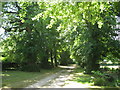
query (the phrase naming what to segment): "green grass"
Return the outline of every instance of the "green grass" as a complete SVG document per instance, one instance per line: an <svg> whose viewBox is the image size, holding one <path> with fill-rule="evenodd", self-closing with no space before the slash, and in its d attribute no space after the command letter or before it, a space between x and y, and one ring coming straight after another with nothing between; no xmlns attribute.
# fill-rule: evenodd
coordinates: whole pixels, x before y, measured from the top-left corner
<svg viewBox="0 0 120 90"><path fill-rule="evenodd" d="M43 79L43 78L52 74L59 71L60 70L62 69L59 68L53 68L55 69L45 70L41 70L41 72L30 72L16 71L3 71L2 74L2 85L3 89L4 87L15 88L22 88L35 83L41 79Z"/></svg>
<svg viewBox="0 0 120 90"><path fill-rule="evenodd" d="M113 85L115 84L110 82L109 84L111 84L106 86L103 85L94 85L95 82L93 81L96 80L98 81L98 79L100 79L101 79L101 78L94 74L86 74L82 73L85 71L81 68L77 68L71 73L74 75L72 80L70 81L74 81L82 84L86 84L90 86L94 86L96 88L118 88L114 86ZM100 80L99 81L100 82L97 82L101 84ZM105 83L107 83L106 80Z"/></svg>
<svg viewBox="0 0 120 90"><path fill-rule="evenodd" d="M72 72L74 75L73 81L75 81L79 83L92 85L94 83L90 80L94 77L93 76L86 74L83 73L84 70L80 68L77 68Z"/></svg>

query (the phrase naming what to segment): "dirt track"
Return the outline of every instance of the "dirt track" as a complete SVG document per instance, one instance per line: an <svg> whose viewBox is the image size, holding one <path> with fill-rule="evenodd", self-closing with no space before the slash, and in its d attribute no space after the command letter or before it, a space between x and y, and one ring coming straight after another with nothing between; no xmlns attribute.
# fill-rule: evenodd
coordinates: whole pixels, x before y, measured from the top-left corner
<svg viewBox="0 0 120 90"><path fill-rule="evenodd" d="M70 66L60 66L60 67L65 69L63 70L62 70L52 75L45 78L44 78L38 82L34 84L27 87L25 88L94 88L94 86L91 86L87 84L83 84L72 81L71 80L74 76L72 73L72 72L76 66L74 65Z"/></svg>

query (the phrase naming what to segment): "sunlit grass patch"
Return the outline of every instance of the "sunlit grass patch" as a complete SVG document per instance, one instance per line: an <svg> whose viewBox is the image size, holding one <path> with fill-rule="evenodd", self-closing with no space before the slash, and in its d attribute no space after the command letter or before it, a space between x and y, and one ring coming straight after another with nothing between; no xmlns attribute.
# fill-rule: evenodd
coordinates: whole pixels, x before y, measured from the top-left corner
<svg viewBox="0 0 120 90"><path fill-rule="evenodd" d="M73 73L74 75L73 80L71 80L79 83L86 84L93 85L92 78L95 78L93 76L89 75L83 73L84 70L80 68L76 68L78 69L75 69Z"/></svg>
<svg viewBox="0 0 120 90"><path fill-rule="evenodd" d="M87 84L89 86L93 86L94 84L90 76L87 76L83 74L84 75L78 76L76 78L75 77L73 81L83 84Z"/></svg>
<svg viewBox="0 0 120 90"><path fill-rule="evenodd" d="M16 71L3 71L1 77L2 75L2 87L19 88L22 88L35 83L41 79L43 79L43 78L52 74L59 71L60 70L62 70L60 68L56 68L56 69L45 70L41 70L41 72L30 72Z"/></svg>
<svg viewBox="0 0 120 90"><path fill-rule="evenodd" d="M78 82L78 83L88 85L88 87L91 86L95 87L108 88L118 87L118 85L116 83L117 78L118 77L116 77L118 75L115 75L114 76L113 72L111 69L103 73L104 72L98 73L97 72L96 70L96 72L97 74L93 73L94 74L84 74L84 70L82 68L78 68L73 71L75 72L72 72L74 76L73 77L71 80L71 81ZM110 81L108 80L113 80L111 79L113 78L114 81ZM108 77L104 75L109 75L109 77ZM111 71L113 73L111 74ZM118 82L119 84L119 79ZM113 75L113 76L110 76L112 75ZM116 78L115 77L114 79L115 76Z"/></svg>

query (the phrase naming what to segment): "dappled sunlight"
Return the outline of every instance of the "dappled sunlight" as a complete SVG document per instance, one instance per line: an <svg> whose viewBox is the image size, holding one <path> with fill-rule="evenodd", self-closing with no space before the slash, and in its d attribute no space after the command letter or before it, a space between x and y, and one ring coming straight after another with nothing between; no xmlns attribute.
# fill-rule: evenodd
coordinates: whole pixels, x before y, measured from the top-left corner
<svg viewBox="0 0 120 90"><path fill-rule="evenodd" d="M9 86L6 86L2 87L7 89L8 88L12 88Z"/></svg>
<svg viewBox="0 0 120 90"><path fill-rule="evenodd" d="M72 69L76 68L76 65L74 63L73 65L65 66L59 65L58 67L65 69Z"/></svg>
<svg viewBox="0 0 120 90"><path fill-rule="evenodd" d="M74 81L82 83L91 83L92 81L90 80L92 80L90 76L76 76L78 77L74 78L73 82Z"/></svg>
<svg viewBox="0 0 120 90"><path fill-rule="evenodd" d="M5 83L2 82L2 88L11 88L13 86L11 84Z"/></svg>
<svg viewBox="0 0 120 90"><path fill-rule="evenodd" d="M83 73L74 73L77 75L83 75Z"/></svg>
<svg viewBox="0 0 120 90"><path fill-rule="evenodd" d="M41 72L30 72L16 71L7 71L7 70L2 72L4 73L0 75L3 76L2 79L3 83L2 81L2 87L6 87L4 86L8 87L17 88L24 87L28 87L26 86L31 85L37 82L41 79L45 78L45 77L50 75L54 73L55 73L56 76L56 72L60 70L61 69L56 68L55 70L41 70Z"/></svg>
<svg viewBox="0 0 120 90"><path fill-rule="evenodd" d="M90 86L90 84L85 84L79 83L72 81L66 81L66 85L62 87L65 88L101 88L97 86Z"/></svg>
<svg viewBox="0 0 120 90"><path fill-rule="evenodd" d="M24 82L24 83L36 81L37 80L26 80L22 82Z"/></svg>
<svg viewBox="0 0 120 90"><path fill-rule="evenodd" d="M115 69L120 68L120 66L100 66L100 68L102 68L107 67L111 69L114 68Z"/></svg>
<svg viewBox="0 0 120 90"><path fill-rule="evenodd" d="M94 86L94 82L92 81L94 77L90 75L84 74L82 70L79 68L80 69L76 69L67 77L70 79L65 80L65 86L64 84L63 88L102 88L99 86Z"/></svg>
<svg viewBox="0 0 120 90"><path fill-rule="evenodd" d="M71 79L72 76L73 78L73 74L71 74L69 73L73 70L69 71L71 70L67 70L63 72L59 74L60 75L56 77L56 78L42 86L40 87L45 88L60 88L64 86L65 86L66 82L67 81Z"/></svg>
<svg viewBox="0 0 120 90"><path fill-rule="evenodd" d="M49 79L44 80L44 79L37 83L31 86L33 88L102 88L98 86L94 86L94 84L91 80L95 77L82 73L84 72L80 69L71 70L73 69L66 69L68 70L64 70L60 72L61 73L54 75L57 76L52 79L50 79L51 76L46 78L49 78ZM65 68L67 67L65 66L64 66Z"/></svg>
<svg viewBox="0 0 120 90"><path fill-rule="evenodd" d="M0 73L0 76L2 76L2 83L3 87L5 86L15 88L60 88L64 87L69 88L98 88L98 86L103 87L120 87L120 80L119 76L120 68L119 64L120 62L120 47L119 49L120 43L120 12L119 8L120 4L119 2L97 2L102 0L94 0L95 2L92 2L92 0L87 0L91 2L84 2L84 0L81 2L72 2L71 0L68 2L60 2L66 0L62 0L57 2L46 2L48 0L43 0L44 2L1 2L2 7L3 24L0 29L0 45L1 45L0 50L1 67L3 73ZM110 0L113 1L120 1L118 0Z"/></svg>
<svg viewBox="0 0 120 90"><path fill-rule="evenodd" d="M46 73L44 74L49 75L51 73Z"/></svg>
<svg viewBox="0 0 120 90"><path fill-rule="evenodd" d="M92 79L90 78L94 78L92 76L86 75L81 72L81 73L76 72L78 73L70 73L67 69L66 72L62 73L60 74L62 75L60 75L51 81L46 84L40 87L45 88L101 88L98 86L93 86L94 83L92 83L88 82Z"/></svg>
<svg viewBox="0 0 120 90"><path fill-rule="evenodd" d="M8 74L0 74L0 76L11 76Z"/></svg>
<svg viewBox="0 0 120 90"><path fill-rule="evenodd" d="M72 81L84 84L88 84L87 83L92 85L93 84L92 79L95 77L88 75L84 74L80 72L81 73L74 73L74 77L71 79Z"/></svg>

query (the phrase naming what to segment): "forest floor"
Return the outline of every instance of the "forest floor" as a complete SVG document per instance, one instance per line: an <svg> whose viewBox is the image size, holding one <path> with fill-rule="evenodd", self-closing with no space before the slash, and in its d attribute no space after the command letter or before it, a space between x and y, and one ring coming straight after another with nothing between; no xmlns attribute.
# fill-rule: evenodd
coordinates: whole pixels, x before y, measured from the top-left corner
<svg viewBox="0 0 120 90"><path fill-rule="evenodd" d="M76 72L75 74L74 69L76 68L76 65L73 65L69 66L60 66L60 67L65 69L63 70L62 70L48 77L44 78L38 82L34 84L27 87L25 88L101 88L97 86L93 86L92 83L81 83L74 81L75 75L76 74L77 76L77 74L81 74L81 75L84 73L78 73ZM86 76L81 78L84 78L82 79L86 78Z"/></svg>

